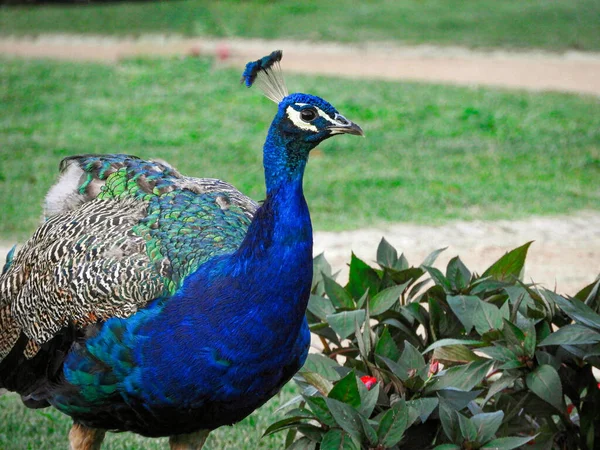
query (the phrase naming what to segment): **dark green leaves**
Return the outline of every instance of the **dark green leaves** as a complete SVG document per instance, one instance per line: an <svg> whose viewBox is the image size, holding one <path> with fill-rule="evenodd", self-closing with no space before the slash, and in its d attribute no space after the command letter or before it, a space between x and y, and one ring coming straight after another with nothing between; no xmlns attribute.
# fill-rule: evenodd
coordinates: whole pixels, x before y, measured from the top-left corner
<svg viewBox="0 0 600 450"><path fill-rule="evenodd" d="M529 242L524 245L513 250L507 253L503 256L491 266L482 274L482 278L490 277L498 281L509 282L520 278L524 265L528 249L532 242Z"/></svg>
<svg viewBox="0 0 600 450"><path fill-rule="evenodd" d="M351 371L348 375L337 382L329 394L328 397L348 404L356 408L360 405L361 401L355 373Z"/></svg>
<svg viewBox="0 0 600 450"><path fill-rule="evenodd" d="M600 342L600 333L597 332L587 327L576 324L568 325L551 334L539 344L540 346L551 345L565 345L588 344L592 344Z"/></svg>
<svg viewBox="0 0 600 450"><path fill-rule="evenodd" d="M370 311L371 316L376 316L385 312L398 303L399 298L410 282L407 282L403 284L390 287L373 296L369 304Z"/></svg>
<svg viewBox="0 0 600 450"><path fill-rule="evenodd" d="M561 412L565 410L562 387L559 375L555 369L549 365L542 365L526 376L526 381L527 385L536 395L556 408Z"/></svg>
<svg viewBox="0 0 600 450"><path fill-rule="evenodd" d="M367 289L373 293L378 292L378 288L380 283L379 277L374 269L373 269L353 254L352 254L350 266L349 281L347 287L348 292L355 298L359 298L364 294Z"/></svg>
<svg viewBox="0 0 600 450"><path fill-rule="evenodd" d="M377 433L378 439L378 443L385 448L391 447L397 444L402 438L408 424L408 410L404 402L400 402L395 405L384 414L379 423L379 428Z"/></svg>
<svg viewBox="0 0 600 450"><path fill-rule="evenodd" d="M446 371L435 378L435 382L428 387L427 391L446 389L452 389L464 391L469 391L479 384L483 378L488 372L493 365L493 361L485 360L479 360L468 364L450 368Z"/></svg>
<svg viewBox="0 0 600 450"><path fill-rule="evenodd" d="M518 281L529 244L509 252L489 268L482 277L471 272L458 257L451 259L444 273L430 266L439 252L434 252L421 267L414 268L386 241L382 239L377 252L378 268L372 268L353 255L350 265L350 278L345 288L335 281L323 257L316 258L315 278L307 313L310 329L319 336L324 354L311 354L296 378L302 391L288 417L268 427L267 434L287 430L286 446L288 450L384 448L503 449L519 448L537 435L538 447L560 440L569 448L580 448L583 441L589 449L597 447L595 425L600 407L600 393L592 368L600 368L600 346L599 283L592 284L578 293L576 300ZM571 413L565 408L570 402L574 405Z"/></svg>
<svg viewBox="0 0 600 450"><path fill-rule="evenodd" d="M345 433L341 430L337 429L330 429L325 435L321 443L321 449L334 450L360 450L360 446L355 442L349 434Z"/></svg>
<svg viewBox="0 0 600 450"><path fill-rule="evenodd" d="M365 320L366 314L364 310L358 310L354 311L346 311L330 315L327 316L327 321L333 330L343 339L344 339L351 335L355 330L355 325L357 321L361 325Z"/></svg>

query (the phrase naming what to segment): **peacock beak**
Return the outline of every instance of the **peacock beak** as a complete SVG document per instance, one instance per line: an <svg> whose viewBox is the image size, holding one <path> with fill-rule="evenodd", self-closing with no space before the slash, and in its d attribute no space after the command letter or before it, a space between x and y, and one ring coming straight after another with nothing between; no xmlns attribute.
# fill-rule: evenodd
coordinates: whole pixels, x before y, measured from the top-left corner
<svg viewBox="0 0 600 450"><path fill-rule="evenodd" d="M364 132L360 126L350 121L340 114L336 114L332 124L326 128L333 134L348 134L361 136L365 136Z"/></svg>

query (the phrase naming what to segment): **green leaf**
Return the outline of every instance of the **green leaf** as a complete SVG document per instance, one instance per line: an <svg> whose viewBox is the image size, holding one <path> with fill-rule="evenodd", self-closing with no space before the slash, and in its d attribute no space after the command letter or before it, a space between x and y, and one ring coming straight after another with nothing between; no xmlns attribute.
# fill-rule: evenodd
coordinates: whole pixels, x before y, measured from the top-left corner
<svg viewBox="0 0 600 450"><path fill-rule="evenodd" d="M378 264L383 267L393 267L396 262L398 258L397 250L384 238L382 237L377 249L377 254L376 259Z"/></svg>
<svg viewBox="0 0 600 450"><path fill-rule="evenodd" d="M509 348L515 353L519 356L524 355L524 347L525 335L521 329L511 322L504 320L503 335Z"/></svg>
<svg viewBox="0 0 600 450"><path fill-rule="evenodd" d="M435 376L435 382L426 388L426 392L450 388L463 391L470 391L474 387L481 382L493 365L493 361L485 360L482 359L465 365L457 366L451 368Z"/></svg>
<svg viewBox="0 0 600 450"><path fill-rule="evenodd" d="M320 450L360 450L360 446L351 438L351 436L339 429L335 429L335 428L328 431L324 436L320 446Z"/></svg>
<svg viewBox="0 0 600 450"><path fill-rule="evenodd" d="M409 264L404 254L401 254L398 259L393 265L393 269L397 271L404 271L408 269L409 269Z"/></svg>
<svg viewBox="0 0 600 450"><path fill-rule="evenodd" d="M442 444L435 447L434 450L460 450L461 448L461 447L455 444Z"/></svg>
<svg viewBox="0 0 600 450"><path fill-rule="evenodd" d="M584 303L574 298L568 300L559 295L547 290L544 290L544 294L552 298L565 313L574 320L590 327L600 330L600 316Z"/></svg>
<svg viewBox="0 0 600 450"><path fill-rule="evenodd" d="M289 446L286 447L286 450L315 450L317 443L305 437L301 437L301 438L295 441Z"/></svg>
<svg viewBox="0 0 600 450"><path fill-rule="evenodd" d="M323 321L326 321L326 316L332 314L333 314L337 311L329 299L324 297L312 294L310 297L308 304L308 310L313 314Z"/></svg>
<svg viewBox="0 0 600 450"><path fill-rule="evenodd" d="M332 272L330 264L327 261L324 256L324 253L317 255L313 260L313 273L312 288L314 288L318 283L322 281L323 274L328 276L332 276ZM320 295L323 292L319 292Z"/></svg>
<svg viewBox="0 0 600 450"><path fill-rule="evenodd" d="M378 440L378 437L376 432L372 425L369 422L364 416L360 415L359 416L363 429L363 431L369 443L373 445L377 444Z"/></svg>
<svg viewBox="0 0 600 450"><path fill-rule="evenodd" d="M471 277L471 273L463 263L458 256L456 256L450 260L447 266L446 272L446 276L449 281L454 289L459 291L463 289L467 286L469 282Z"/></svg>
<svg viewBox="0 0 600 450"><path fill-rule="evenodd" d="M407 381L409 377L408 372L409 368L401 359L397 362L385 357L380 357L385 363L395 376L396 376L402 381Z"/></svg>
<svg viewBox="0 0 600 450"><path fill-rule="evenodd" d="M380 280L376 271L361 260L352 252L349 275L349 281L347 287L349 293L355 298L360 298L368 288L370 292L375 293L379 291Z"/></svg>
<svg viewBox="0 0 600 450"><path fill-rule="evenodd" d="M355 336L359 350L360 356L363 361L368 361L370 358L372 346L371 331L370 326L365 326L363 331L361 333L361 326L356 320L355 325ZM370 320L368 316L368 309L366 313L365 323L369 324Z"/></svg>
<svg viewBox="0 0 600 450"><path fill-rule="evenodd" d="M354 309L355 305L352 299L345 289L331 278L323 275L324 286L326 294L336 308L343 308Z"/></svg>
<svg viewBox="0 0 600 450"><path fill-rule="evenodd" d="M375 354L388 358L392 360L397 360L400 356L400 352L397 345L391 336L388 326L384 326L383 331L380 336L375 347Z"/></svg>
<svg viewBox="0 0 600 450"><path fill-rule="evenodd" d="M312 397L304 395L303 397L312 411L319 421L330 427L335 426L336 423L335 420L330 412L325 400L325 398L316 396Z"/></svg>
<svg viewBox="0 0 600 450"><path fill-rule="evenodd" d="M321 442L322 438L324 434L324 430L318 426L306 423L305 423L298 426L298 431L303 435L309 439L315 442Z"/></svg>
<svg viewBox="0 0 600 450"><path fill-rule="evenodd" d="M360 393L361 403L358 409L359 413L368 419L370 417L376 405L379 395L380 388L380 384L377 383L369 389L364 385L361 381L358 385L359 393Z"/></svg>
<svg viewBox="0 0 600 450"><path fill-rule="evenodd" d="M451 292L452 287L448 279L436 268L427 266L422 267L428 272L435 284L443 288L444 292Z"/></svg>
<svg viewBox="0 0 600 450"><path fill-rule="evenodd" d="M498 370L509 370L523 367L525 366L524 362L523 362L519 360L511 360L513 361L508 361L504 363L497 367Z"/></svg>
<svg viewBox="0 0 600 450"><path fill-rule="evenodd" d="M536 437L534 436L530 436L528 437L508 437L500 438L487 442L482 448L482 450L510 450L521 447Z"/></svg>
<svg viewBox="0 0 600 450"><path fill-rule="evenodd" d="M482 341L476 340L451 339L450 339L442 339L433 343L425 349L422 353L425 354L432 350L440 347L458 345L482 345L483 343Z"/></svg>
<svg viewBox="0 0 600 450"><path fill-rule="evenodd" d="M453 312L464 326L467 334L471 331L474 325L474 316L481 301L477 296L468 296L464 295L452 296L448 295L447 300L448 304Z"/></svg>
<svg viewBox="0 0 600 450"><path fill-rule="evenodd" d="M361 401L355 374L353 370L334 385L328 396L330 398L335 399L348 404L356 408L361 405Z"/></svg>
<svg viewBox="0 0 600 450"><path fill-rule="evenodd" d="M474 424L466 417L459 413L457 415L460 429L463 440L468 441L476 441L477 437L477 430Z"/></svg>
<svg viewBox="0 0 600 450"><path fill-rule="evenodd" d="M409 281L401 285L396 285L381 291L370 300L369 305L369 311L372 316L376 316L385 312L395 305L399 303L399 298L408 285Z"/></svg>
<svg viewBox="0 0 600 450"><path fill-rule="evenodd" d="M437 395L440 400L440 404L443 402L446 406L454 410L459 411L466 407L480 395L484 391L480 390L468 391L462 391L449 389L447 390L442 390L437 392Z"/></svg>
<svg viewBox="0 0 600 450"><path fill-rule="evenodd" d="M486 270L481 277L492 277L494 280L506 282L510 282L520 278L524 265L528 249L532 242L532 241L522 246L515 249L507 253Z"/></svg>
<svg viewBox="0 0 600 450"><path fill-rule="evenodd" d="M504 372L501 378L493 382L491 386L489 387L488 392L484 400L483 404L487 403L489 399L493 397L497 393L512 385L516 380L521 377L517 374L513 374L508 372Z"/></svg>
<svg viewBox="0 0 600 450"><path fill-rule="evenodd" d="M364 324L366 314L364 310L358 310L354 311L346 311L326 316L327 321L333 330L339 335L341 339L345 339L353 333L355 332L355 324L357 320L360 325Z"/></svg>
<svg viewBox="0 0 600 450"><path fill-rule="evenodd" d="M336 361L321 354L312 353L309 354L305 363L301 371L307 371L314 372L319 374L328 380L332 381L336 381L341 378L339 374L335 369L341 367Z"/></svg>
<svg viewBox="0 0 600 450"><path fill-rule="evenodd" d="M557 371L551 365L541 365L532 372L527 375L526 382L528 388L543 400L552 405L562 413L565 409L563 397L562 385Z"/></svg>
<svg viewBox="0 0 600 450"><path fill-rule="evenodd" d="M423 398L407 401L406 404L409 409L413 409L422 422L425 422L438 405L440 401L436 398L432 397Z"/></svg>
<svg viewBox="0 0 600 450"><path fill-rule="evenodd" d="M549 353L542 351L536 351L535 356L539 365L547 364L552 366L553 367L558 371L560 368L561 364L560 360L556 358L552 355Z"/></svg>
<svg viewBox="0 0 600 450"><path fill-rule="evenodd" d="M496 361L503 362L518 360L518 356L508 348L501 345L496 345L488 347L480 348L479 347L478 351L490 357Z"/></svg>
<svg viewBox="0 0 600 450"><path fill-rule="evenodd" d="M439 415L443 430L446 435L450 441L457 442L462 442L461 433L458 415L459 415L457 411L453 409L444 401L440 399L439 410Z"/></svg>
<svg viewBox="0 0 600 450"><path fill-rule="evenodd" d="M525 353L527 357L531 358L535 355L536 341L536 332L535 325L532 321L526 320L521 322L521 324L524 329L524 336L523 346Z"/></svg>
<svg viewBox="0 0 600 450"><path fill-rule="evenodd" d="M583 302L588 306L589 306L593 309L597 310L597 304L599 299L600 293L600 278L599 278L579 291L574 297Z"/></svg>
<svg viewBox="0 0 600 450"><path fill-rule="evenodd" d="M582 325L576 324L572 324L563 327L554 332L541 342L540 341L539 346L552 345L563 345L592 344L600 342L600 333Z"/></svg>
<svg viewBox="0 0 600 450"><path fill-rule="evenodd" d="M472 351L466 347L461 345L456 345L452 346L447 346L435 349L433 354L433 358L440 361L453 362L460 362L465 363L481 359L481 358Z"/></svg>
<svg viewBox="0 0 600 450"><path fill-rule="evenodd" d="M364 309L366 304L366 301L369 296L369 290L367 289L361 297L357 300L356 304L356 308L359 309Z"/></svg>
<svg viewBox="0 0 600 450"><path fill-rule="evenodd" d="M484 443L492 439L501 425L505 414L501 411L497 411L490 413L483 413L477 414L470 419L471 422L475 427L477 431L477 436L476 440L479 442Z"/></svg>
<svg viewBox="0 0 600 450"><path fill-rule="evenodd" d="M332 415L340 427L349 434L360 442L362 441L363 430L358 411L348 404L339 401L331 398L326 398L325 401Z"/></svg>
<svg viewBox="0 0 600 450"><path fill-rule="evenodd" d="M392 447L402 440L403 436L408 424L408 410L403 400L401 400L398 407L395 406L386 411L380 420L377 434L379 444L385 447Z"/></svg>
<svg viewBox="0 0 600 450"><path fill-rule="evenodd" d="M415 345L421 345L420 339L416 332L415 328L410 328L405 325L397 319L387 319L380 322L384 325L388 325L392 327L397 328L400 332L404 339L409 341ZM396 332L396 337L398 340L398 336Z"/></svg>
<svg viewBox="0 0 600 450"><path fill-rule="evenodd" d="M439 255L440 254L448 248L444 247L436 250L430 253L425 259L420 266L421 267L431 267L434 263Z"/></svg>
<svg viewBox="0 0 600 450"><path fill-rule="evenodd" d="M270 425L265 431L261 437L265 437L281 431L286 430L292 427L295 427L300 424L304 423L305 417L299 417L295 416L280 420Z"/></svg>
<svg viewBox="0 0 600 450"><path fill-rule="evenodd" d="M482 301L478 299L477 306L472 318L474 326L479 334L483 334L491 330L497 330L502 329L503 321L503 315L499 308L492 304Z"/></svg>
<svg viewBox="0 0 600 450"><path fill-rule="evenodd" d="M418 350L408 342L406 340L405 346L400 359L403 365L405 365L409 370L412 369L416 370L422 378L426 378L428 368L424 358Z"/></svg>
<svg viewBox="0 0 600 450"><path fill-rule="evenodd" d="M302 371L301 374L306 382L314 387L320 392L324 395L328 395L328 394L333 387L332 383L321 375L320 374L308 371Z"/></svg>

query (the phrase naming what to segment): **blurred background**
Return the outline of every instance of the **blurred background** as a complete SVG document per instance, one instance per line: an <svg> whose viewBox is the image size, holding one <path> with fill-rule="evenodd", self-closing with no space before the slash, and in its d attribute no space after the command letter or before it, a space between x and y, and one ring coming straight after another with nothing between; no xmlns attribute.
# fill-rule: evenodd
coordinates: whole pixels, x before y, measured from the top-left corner
<svg viewBox="0 0 600 450"><path fill-rule="evenodd" d="M147 158L163 158L187 175L222 178L257 200L263 198L262 145L275 108L257 92L238 84L244 64L280 47L285 52L282 64L289 90L310 92L330 100L340 112L363 127L368 139L340 138L326 142L313 152L306 174L305 190L316 230L315 247L343 271L351 250L371 261L382 234L416 265L433 249L449 246L439 264L458 254L472 270L481 272L507 250L533 239L526 276L570 295L595 279L600 268L600 0L484 0L260 1L180 1L46 2L0 0L0 258L16 242L22 243L40 223L43 196L56 177L60 159L79 153L128 153ZM63 448L67 422L54 413L26 412L8 395L0 398L0 448ZM270 412L252 416L232 430L212 434L206 448L281 448L279 437L258 441ZM106 448L160 448L165 445L130 436L111 436Z"/></svg>

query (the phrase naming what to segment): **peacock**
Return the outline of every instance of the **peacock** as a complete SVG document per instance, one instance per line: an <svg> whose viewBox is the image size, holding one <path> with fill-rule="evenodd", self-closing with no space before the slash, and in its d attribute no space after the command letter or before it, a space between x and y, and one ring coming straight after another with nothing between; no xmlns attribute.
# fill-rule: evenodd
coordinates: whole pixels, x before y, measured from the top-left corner
<svg viewBox="0 0 600 450"><path fill-rule="evenodd" d="M260 205L219 179L185 177L167 162L120 154L71 156L61 161L59 178L46 195L44 207L45 221L19 251L9 253L0 278L0 387L19 393L25 406L33 408L54 407L74 419L68 438L72 450L99 449L106 431L128 431L151 437L169 436L171 449L200 449L211 430L240 421L275 395L303 364L307 356L310 336L305 315L312 280L312 227L302 183L309 152L322 141L338 134L365 135L359 126L343 117L332 105L319 97L300 93L288 94L281 72L281 50L247 64L241 81L249 87L256 84L278 107L263 148L266 200Z"/></svg>

